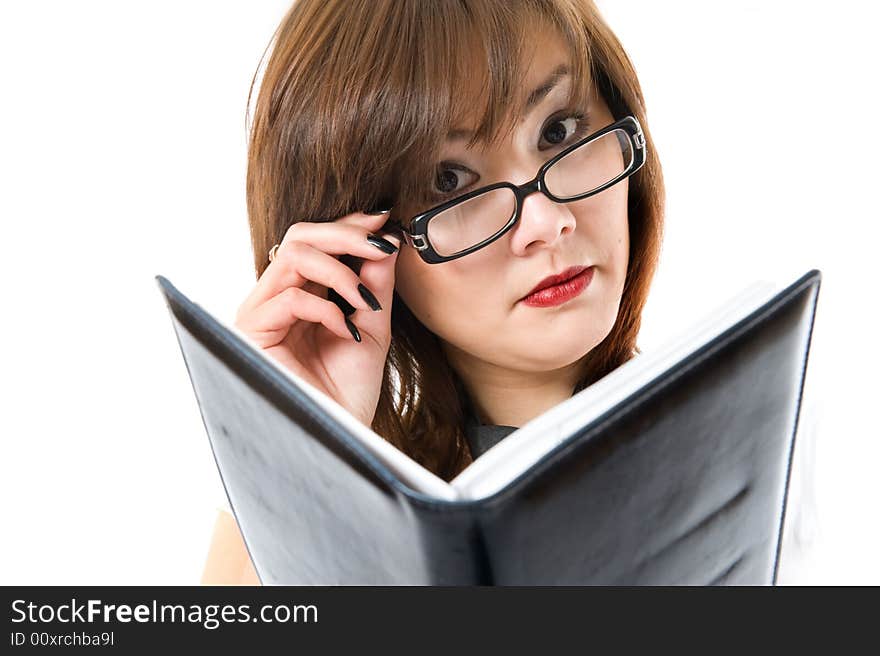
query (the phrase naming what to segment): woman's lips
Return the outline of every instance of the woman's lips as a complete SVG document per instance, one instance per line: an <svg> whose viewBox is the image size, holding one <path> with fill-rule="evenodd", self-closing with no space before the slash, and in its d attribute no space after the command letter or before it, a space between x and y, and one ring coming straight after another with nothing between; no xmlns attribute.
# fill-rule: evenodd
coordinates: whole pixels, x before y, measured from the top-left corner
<svg viewBox="0 0 880 656"><path fill-rule="evenodd" d="M549 307L562 304L576 297L584 291L591 282L595 267L592 266L570 279L556 285L542 289L521 299L521 303L534 307Z"/></svg>

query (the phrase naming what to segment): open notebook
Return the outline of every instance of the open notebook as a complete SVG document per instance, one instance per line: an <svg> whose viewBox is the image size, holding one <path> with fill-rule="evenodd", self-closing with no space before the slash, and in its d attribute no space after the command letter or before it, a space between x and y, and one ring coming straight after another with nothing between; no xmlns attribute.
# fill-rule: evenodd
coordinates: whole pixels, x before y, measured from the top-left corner
<svg viewBox="0 0 880 656"><path fill-rule="evenodd" d="M814 269L784 287L757 282L661 348L637 356L592 385L516 430L448 483L423 468L350 415L343 407L264 354L248 337L191 301L162 276L155 277L166 300L225 490L262 583L331 584L686 584L775 582L792 454L821 274Z"/></svg>

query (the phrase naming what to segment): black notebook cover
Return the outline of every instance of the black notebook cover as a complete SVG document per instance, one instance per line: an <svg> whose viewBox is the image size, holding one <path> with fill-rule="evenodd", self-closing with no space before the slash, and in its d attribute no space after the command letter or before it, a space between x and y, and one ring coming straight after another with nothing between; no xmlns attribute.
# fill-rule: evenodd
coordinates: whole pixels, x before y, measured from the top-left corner
<svg viewBox="0 0 880 656"><path fill-rule="evenodd" d="M774 584L776 579L792 454L821 274L814 269L594 421L589 422L496 492L484 498L443 500L409 487L320 405L248 344L160 276L155 277L167 303L225 489L259 577L264 584L581 585Z"/></svg>

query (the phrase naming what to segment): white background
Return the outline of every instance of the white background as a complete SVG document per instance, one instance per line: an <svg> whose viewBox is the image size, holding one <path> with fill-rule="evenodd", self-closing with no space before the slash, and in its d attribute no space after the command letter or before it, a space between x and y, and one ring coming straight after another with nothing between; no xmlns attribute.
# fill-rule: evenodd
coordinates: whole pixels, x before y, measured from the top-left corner
<svg viewBox="0 0 880 656"><path fill-rule="evenodd" d="M222 489L169 317L152 276L163 273L188 296L227 319L254 284L244 198L246 93L260 58L288 1L258 2L25 2L0 4L0 202L3 297L2 414L0 584L191 584L199 581ZM640 343L649 349L756 278L785 279L817 267L824 273L806 393L813 429L799 437L795 476L808 510L793 513L780 575L781 583L880 583L878 385L876 263L878 229L876 152L878 101L875 64L880 57L870 3L645 1L602 0L599 5L638 69L668 185L667 236Z"/></svg>

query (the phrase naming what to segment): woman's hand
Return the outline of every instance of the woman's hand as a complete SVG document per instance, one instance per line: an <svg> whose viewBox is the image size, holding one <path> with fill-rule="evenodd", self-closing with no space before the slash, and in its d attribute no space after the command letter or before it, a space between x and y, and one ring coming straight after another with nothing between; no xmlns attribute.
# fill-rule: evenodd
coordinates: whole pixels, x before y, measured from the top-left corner
<svg viewBox="0 0 880 656"><path fill-rule="evenodd" d="M235 325L277 361L338 402L369 428L378 403L383 372L390 343L390 318L394 284L394 269L398 251L385 253L366 239L387 222L388 214L353 213L328 223L298 222L288 229L271 262L236 313ZM330 287L358 310L349 317L362 341L357 341L347 325L345 316L338 306L326 298ZM364 259L358 275L337 258L344 254ZM358 291L360 282L375 296L382 309L375 312ZM386 240L399 248L399 238L389 234Z"/></svg>

